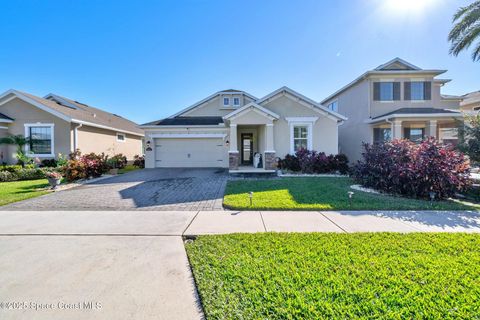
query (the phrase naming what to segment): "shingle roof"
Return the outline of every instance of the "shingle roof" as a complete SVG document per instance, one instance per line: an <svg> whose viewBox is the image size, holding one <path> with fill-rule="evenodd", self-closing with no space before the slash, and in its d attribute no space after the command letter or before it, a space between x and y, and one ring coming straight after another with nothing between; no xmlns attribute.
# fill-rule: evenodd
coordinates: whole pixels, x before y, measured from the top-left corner
<svg viewBox="0 0 480 320"><path fill-rule="evenodd" d="M143 130L139 128L137 124L131 121L114 114L102 110L64 97L58 96L74 105L76 108L69 107L52 100L38 97L28 93L17 91L19 93L41 104L70 118L112 128L121 131L127 131L141 135L145 134Z"/></svg>
<svg viewBox="0 0 480 320"><path fill-rule="evenodd" d="M480 101L480 91L476 91L464 95L462 96L463 98L462 105L466 105L474 103L479 103Z"/></svg>
<svg viewBox="0 0 480 320"><path fill-rule="evenodd" d="M0 119L4 119L13 121L15 119L13 119L10 117L9 117L2 113L0 113Z"/></svg>
<svg viewBox="0 0 480 320"><path fill-rule="evenodd" d="M166 125L171 126L175 126L202 125L218 125L223 123L222 117L216 116L206 116L188 117L184 117L178 116L180 117L168 118L151 122L143 124L142 126Z"/></svg>
<svg viewBox="0 0 480 320"><path fill-rule="evenodd" d="M448 113L457 114L461 114L459 113L461 112L444 109L432 108L401 108L396 110L373 118L371 119L375 119L384 117L395 114L444 114Z"/></svg>

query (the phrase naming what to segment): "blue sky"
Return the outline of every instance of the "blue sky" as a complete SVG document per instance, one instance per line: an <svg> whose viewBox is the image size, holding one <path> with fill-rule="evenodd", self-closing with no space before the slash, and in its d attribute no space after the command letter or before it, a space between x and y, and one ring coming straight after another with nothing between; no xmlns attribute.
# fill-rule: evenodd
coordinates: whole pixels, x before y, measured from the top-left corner
<svg viewBox="0 0 480 320"><path fill-rule="evenodd" d="M139 123L155 120L168 116L219 90L231 88L240 89L260 97L284 85L319 101L349 82L362 73L398 56L423 68L449 69L441 78L452 78L452 82L442 89L444 94L462 94L479 89L480 63L473 63L468 52L456 58L448 54L447 35L451 26L451 17L458 7L471 2L462 0L334 0L316 1L170 1L24 1L1 1L0 37L3 41L0 51L0 91L14 88L42 96L52 92L119 114Z"/></svg>

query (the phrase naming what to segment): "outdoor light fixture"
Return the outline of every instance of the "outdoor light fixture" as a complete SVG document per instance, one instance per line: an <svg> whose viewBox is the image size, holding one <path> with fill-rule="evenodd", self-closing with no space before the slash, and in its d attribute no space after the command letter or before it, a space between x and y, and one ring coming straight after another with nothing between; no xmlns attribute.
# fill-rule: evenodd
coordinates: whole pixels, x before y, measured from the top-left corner
<svg viewBox="0 0 480 320"><path fill-rule="evenodd" d="M251 191L249 192L250 206L254 205L253 204L253 192Z"/></svg>
<svg viewBox="0 0 480 320"><path fill-rule="evenodd" d="M434 191L430 191L429 193L431 204L433 207L433 202L435 198L436 194Z"/></svg>
<svg viewBox="0 0 480 320"><path fill-rule="evenodd" d="M354 192L350 191L348 193L349 202L349 206L353 205L352 204L352 197L353 199Z"/></svg>
<svg viewBox="0 0 480 320"><path fill-rule="evenodd" d="M229 140L226 140L225 144L227 145L225 146L229 146L229 142L230 144Z"/></svg>

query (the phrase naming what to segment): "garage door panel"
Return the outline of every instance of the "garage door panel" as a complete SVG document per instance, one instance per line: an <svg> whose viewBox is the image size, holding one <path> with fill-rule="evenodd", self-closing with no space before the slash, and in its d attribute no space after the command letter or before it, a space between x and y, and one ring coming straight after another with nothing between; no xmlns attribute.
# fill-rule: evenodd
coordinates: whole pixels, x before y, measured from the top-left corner
<svg viewBox="0 0 480 320"><path fill-rule="evenodd" d="M223 143L223 139L215 138L208 138L184 139L180 138L176 139L172 138L159 138L155 140L156 167L224 167L228 166L226 157L227 151Z"/></svg>

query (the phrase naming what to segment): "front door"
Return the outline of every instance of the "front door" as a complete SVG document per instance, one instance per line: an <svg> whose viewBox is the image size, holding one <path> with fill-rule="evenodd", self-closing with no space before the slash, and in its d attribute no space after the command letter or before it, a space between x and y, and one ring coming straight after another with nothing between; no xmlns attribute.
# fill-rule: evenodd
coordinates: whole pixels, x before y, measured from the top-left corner
<svg viewBox="0 0 480 320"><path fill-rule="evenodd" d="M253 163L253 134L249 133L242 133L241 136L241 160L242 164L247 165L252 165Z"/></svg>

